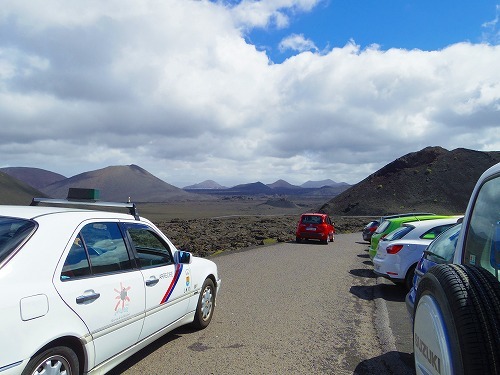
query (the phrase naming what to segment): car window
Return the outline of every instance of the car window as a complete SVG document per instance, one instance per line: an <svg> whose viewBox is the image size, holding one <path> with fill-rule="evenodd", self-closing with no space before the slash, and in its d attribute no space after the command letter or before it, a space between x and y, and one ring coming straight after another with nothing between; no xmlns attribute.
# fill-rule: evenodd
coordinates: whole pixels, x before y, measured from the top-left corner
<svg viewBox="0 0 500 375"><path fill-rule="evenodd" d="M172 264L173 260L171 252L167 244L158 237L159 236L146 226L142 225L127 225L127 230L138 257L140 266L143 268L162 266Z"/></svg>
<svg viewBox="0 0 500 375"><path fill-rule="evenodd" d="M460 232L462 224L457 224L445 231L434 240L427 248L427 253L426 258L436 263L442 263L444 262L449 263L452 261Z"/></svg>
<svg viewBox="0 0 500 375"><path fill-rule="evenodd" d="M396 229L387 235L384 239L388 241L391 241L403 238L405 235L412 231L415 227L410 225L406 225Z"/></svg>
<svg viewBox="0 0 500 375"><path fill-rule="evenodd" d="M455 224L448 224L440 226L439 226L432 228L419 237L423 239L428 239L432 240L434 239L440 234L448 229Z"/></svg>
<svg viewBox="0 0 500 375"><path fill-rule="evenodd" d="M480 188L470 218L468 229L466 234L463 261L466 264L479 266L486 269L499 279L498 271L500 268L500 198L500 177L498 176L486 181Z"/></svg>
<svg viewBox="0 0 500 375"><path fill-rule="evenodd" d="M128 270L132 268L132 264L121 232L117 223L111 222L98 222L88 224L83 227L74 241L63 266L63 270L61 276L61 280L66 280L77 277Z"/></svg>
<svg viewBox="0 0 500 375"><path fill-rule="evenodd" d="M78 234L74 241L63 266L62 272L60 278L63 281L78 277L86 276L91 274L90 265L87 254L87 251L85 250L81 236Z"/></svg>
<svg viewBox="0 0 500 375"><path fill-rule="evenodd" d="M388 226L389 226L391 222L388 220L384 220L378 227L375 233L381 233L385 231Z"/></svg>
<svg viewBox="0 0 500 375"><path fill-rule="evenodd" d="M321 216L313 215L302 216L302 223L305 224L319 224L323 221L322 220Z"/></svg>
<svg viewBox="0 0 500 375"><path fill-rule="evenodd" d="M36 226L36 224L29 220L5 217L0 217L0 263L10 255L24 240L24 239L30 235Z"/></svg>

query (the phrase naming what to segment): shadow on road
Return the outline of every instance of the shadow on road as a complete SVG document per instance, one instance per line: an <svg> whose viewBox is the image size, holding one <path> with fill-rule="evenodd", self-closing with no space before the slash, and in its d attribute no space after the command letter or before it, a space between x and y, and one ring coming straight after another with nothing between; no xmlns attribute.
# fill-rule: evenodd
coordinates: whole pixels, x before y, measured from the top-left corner
<svg viewBox="0 0 500 375"><path fill-rule="evenodd" d="M370 269L354 269L349 271L350 274L357 277L371 278L375 278L378 276Z"/></svg>
<svg viewBox="0 0 500 375"><path fill-rule="evenodd" d="M130 357L108 372L107 375L117 375L121 374L138 363L145 358L166 344L179 338L184 334L196 331L188 326L184 326L176 329L162 336L141 350Z"/></svg>
<svg viewBox="0 0 500 375"><path fill-rule="evenodd" d="M360 375L371 375L375 373L393 374L402 375L411 375L415 374L414 359L413 354L401 352L393 351L376 357L362 361L356 367L353 374Z"/></svg>
<svg viewBox="0 0 500 375"><path fill-rule="evenodd" d="M377 285L367 286L353 286L350 288L350 292L359 298L366 300L372 300L375 298L381 298L386 301L399 302L404 302L407 291L402 287L398 285L378 284Z"/></svg>

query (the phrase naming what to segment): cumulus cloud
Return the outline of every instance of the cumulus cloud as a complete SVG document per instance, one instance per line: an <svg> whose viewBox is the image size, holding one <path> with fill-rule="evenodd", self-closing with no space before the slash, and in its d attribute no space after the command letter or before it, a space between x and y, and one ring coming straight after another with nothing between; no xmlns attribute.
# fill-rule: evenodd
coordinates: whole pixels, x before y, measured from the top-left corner
<svg viewBox="0 0 500 375"><path fill-rule="evenodd" d="M245 29L248 28L258 27L262 28L269 27L275 27L279 29L285 28L289 25L290 17L297 13L310 11L312 9L323 0L243 0L231 7L232 1L220 2L230 8L237 25Z"/></svg>
<svg viewBox="0 0 500 375"><path fill-rule="evenodd" d="M280 43L279 46L280 51L292 50L299 52L310 51L312 50L317 51L318 49L315 45L313 41L305 38L303 34L293 34L283 39Z"/></svg>
<svg viewBox="0 0 500 375"><path fill-rule="evenodd" d="M68 176L111 165L137 164L171 184L184 186L210 178L225 185L259 181L270 183L282 178L297 185L309 180L330 179L355 183L394 159L427 146L439 145L449 149L464 147L479 150L499 150L498 127L500 119L500 47L494 44L459 43L437 51L392 49L382 50L375 45L362 50L354 41L318 54L313 42L300 35L283 41L283 48L291 48L299 53L280 64L271 64L266 54L244 40L241 25L264 27L282 14L281 26L291 12L311 10L319 1L305 0L243 1L239 3L180 0L152 1L88 1L81 5L60 0L33 1L5 0L0 10L0 153L3 166L29 166L47 169Z"/></svg>

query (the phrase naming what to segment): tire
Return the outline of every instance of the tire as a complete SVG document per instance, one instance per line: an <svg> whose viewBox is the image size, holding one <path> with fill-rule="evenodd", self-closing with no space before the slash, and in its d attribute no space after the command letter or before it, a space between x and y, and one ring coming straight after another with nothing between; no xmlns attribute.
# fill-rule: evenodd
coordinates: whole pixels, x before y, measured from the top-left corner
<svg viewBox="0 0 500 375"><path fill-rule="evenodd" d="M413 282L416 266L418 264L413 264L408 270L405 278L404 285L407 291L408 291L412 288L413 284Z"/></svg>
<svg viewBox="0 0 500 375"><path fill-rule="evenodd" d="M206 328L209 324L212 318L214 312L215 304L215 289L213 281L211 279L207 278L204 283L199 297L194 319L193 326L198 329L202 329Z"/></svg>
<svg viewBox="0 0 500 375"><path fill-rule="evenodd" d="M432 374L500 374L500 282L484 269L470 266L449 264L435 266L421 279L417 292L414 319L414 342L415 366L417 374L427 373Z"/></svg>
<svg viewBox="0 0 500 375"><path fill-rule="evenodd" d="M67 347L59 346L44 351L32 358L28 363L22 374L25 375L49 374L54 375L62 374L69 375L79 375L79 361L77 356L73 350Z"/></svg>
<svg viewBox="0 0 500 375"><path fill-rule="evenodd" d="M301 242L301 238L297 236L296 238L296 242L299 243Z"/></svg>

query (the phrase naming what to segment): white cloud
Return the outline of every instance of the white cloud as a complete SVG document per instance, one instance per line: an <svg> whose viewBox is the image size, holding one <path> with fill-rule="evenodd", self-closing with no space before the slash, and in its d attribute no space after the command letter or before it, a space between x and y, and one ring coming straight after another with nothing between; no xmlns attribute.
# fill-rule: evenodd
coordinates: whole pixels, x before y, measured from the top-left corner
<svg viewBox="0 0 500 375"><path fill-rule="evenodd" d="M357 182L395 158L431 145L439 145L449 149L463 147L481 150L499 149L498 130L500 119L500 45L460 43L438 51L392 49L385 51L376 46L361 50L352 40L343 47L317 53L312 42L300 36L290 40L288 47L302 52L280 64L271 64L266 54L245 41L241 33L241 6L249 7L247 25L268 25L273 15L282 14L284 18L293 8L304 12L316 5L318 1L245 1L236 7L206 1L168 0L164 1L86 2L85 6L52 0L40 2L15 0L2 3L0 15L0 155L3 166L34 166L69 176L110 165L137 164L173 185L183 186L209 179L225 185L258 181L269 183L281 178L293 183L330 178L337 181Z"/></svg>
<svg viewBox="0 0 500 375"><path fill-rule="evenodd" d="M296 13L311 11L315 6L323 0L243 0L230 9L237 25L245 29L256 27L264 28L270 26L280 29L286 28L289 24L290 20L290 16Z"/></svg>
<svg viewBox="0 0 500 375"><path fill-rule="evenodd" d="M482 37L484 42L488 43L495 44L495 45L500 43L500 30L498 30L498 26L500 18L500 5L496 5L496 15L494 19L490 21L483 23L482 28L483 26L484 30Z"/></svg>
<svg viewBox="0 0 500 375"><path fill-rule="evenodd" d="M310 50L316 51L318 50L313 41L305 38L303 34L293 34L283 39L280 43L279 46L280 51L292 50L297 52L312 51Z"/></svg>

